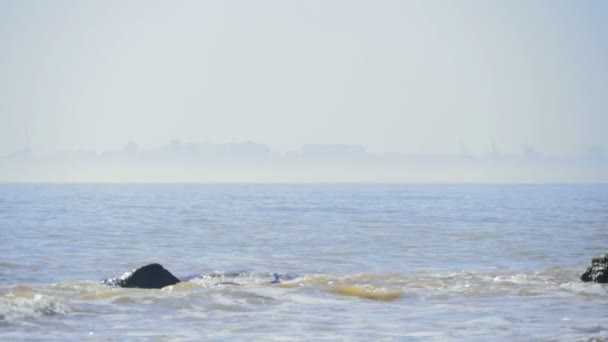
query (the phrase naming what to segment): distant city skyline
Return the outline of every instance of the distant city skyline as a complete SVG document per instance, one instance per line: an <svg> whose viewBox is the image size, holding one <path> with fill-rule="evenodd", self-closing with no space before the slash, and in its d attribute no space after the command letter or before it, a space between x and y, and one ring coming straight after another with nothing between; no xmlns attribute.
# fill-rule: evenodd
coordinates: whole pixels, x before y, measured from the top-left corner
<svg viewBox="0 0 608 342"><path fill-rule="evenodd" d="M135 142L126 143L122 148L103 151L84 150L62 151L45 156L33 154L31 150L20 150L8 156L0 157L0 182L167 182L310 183L322 182L387 183L559 183L567 182L586 183L608 182L608 157L602 148L591 148L585 154L569 156L556 156L544 155L532 146L526 146L520 155L502 154L495 148L487 154L476 156L465 154L375 154L358 145L336 144L311 144L292 151L277 151L266 145L251 142L216 144L173 141L162 147L156 148L139 147Z"/></svg>
<svg viewBox="0 0 608 342"><path fill-rule="evenodd" d="M443 153L403 153L383 151L378 152L369 150L366 146L357 144L341 143L322 144L316 143L305 143L293 149L278 149L270 145L250 140L214 143L206 141L185 141L178 139L172 139L163 145L153 146L143 146L134 140L130 140L118 147L105 149L80 148L76 149L58 149L54 150L46 149L38 151L29 147L20 148L0 156L0 158L21 154L29 154L37 156L50 156L67 153L84 153L101 155L121 151L139 152L143 150L157 150L169 147L192 149L196 149L212 147L220 149L230 147L249 146L250 148L267 150L268 152L279 153L313 152L328 148L342 148L342 152L346 155L359 154L367 154L381 156L390 155L413 156L419 155L460 156L480 157L489 156L519 156L530 157L537 156L559 157L592 156L603 157L607 155L606 149L599 146L589 146L584 149L568 154L548 154L529 144L522 144L521 151L503 152L498 144L492 142L488 145L487 150L474 154L470 153L467 147L461 143L455 148Z"/></svg>

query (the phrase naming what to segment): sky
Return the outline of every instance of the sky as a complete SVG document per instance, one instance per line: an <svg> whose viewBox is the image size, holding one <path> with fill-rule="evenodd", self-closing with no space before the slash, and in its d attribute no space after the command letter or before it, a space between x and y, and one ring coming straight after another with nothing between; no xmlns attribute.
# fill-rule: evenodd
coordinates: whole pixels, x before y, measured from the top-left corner
<svg viewBox="0 0 608 342"><path fill-rule="evenodd" d="M288 1L57 1L0 0L0 156L26 147L41 155L63 150L104 150L120 148L130 141L152 149L172 141L223 143L254 141L281 151L295 150L306 144L349 144L362 146L371 153L428 154L483 154L494 149L506 154L521 154L528 145L545 154L557 156L583 154L592 147L608 150L608 23L608 1Z"/></svg>

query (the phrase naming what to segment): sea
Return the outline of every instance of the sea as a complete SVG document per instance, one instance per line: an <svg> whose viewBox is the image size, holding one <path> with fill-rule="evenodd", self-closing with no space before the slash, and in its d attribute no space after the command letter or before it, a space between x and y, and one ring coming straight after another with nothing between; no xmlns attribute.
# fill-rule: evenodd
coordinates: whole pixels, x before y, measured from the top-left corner
<svg viewBox="0 0 608 342"><path fill-rule="evenodd" d="M608 184L481 185L309 184L5 184L0 185L0 341L28 340L95 341L223 341L608 341L608 284L584 283L579 278L593 257L608 253ZM177 277L191 279L159 290L110 287L99 281L150 263L160 263ZM283 282L271 283L277 273Z"/></svg>

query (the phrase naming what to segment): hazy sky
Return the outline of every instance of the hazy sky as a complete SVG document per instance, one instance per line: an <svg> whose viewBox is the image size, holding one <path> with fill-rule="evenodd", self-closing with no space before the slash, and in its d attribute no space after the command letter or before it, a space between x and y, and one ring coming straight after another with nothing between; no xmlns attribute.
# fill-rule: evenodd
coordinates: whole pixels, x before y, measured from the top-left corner
<svg viewBox="0 0 608 342"><path fill-rule="evenodd" d="M252 140L280 150L298 149L304 143L342 143L364 145L370 152L431 153L459 153L461 143L471 153L487 153L493 142L503 153L520 153L526 143L547 154L582 154L590 145L608 149L608 1L153 1L0 1L0 156L28 146L40 154L61 149L104 149L120 147L131 140L148 147L162 146L172 139L220 143Z"/></svg>

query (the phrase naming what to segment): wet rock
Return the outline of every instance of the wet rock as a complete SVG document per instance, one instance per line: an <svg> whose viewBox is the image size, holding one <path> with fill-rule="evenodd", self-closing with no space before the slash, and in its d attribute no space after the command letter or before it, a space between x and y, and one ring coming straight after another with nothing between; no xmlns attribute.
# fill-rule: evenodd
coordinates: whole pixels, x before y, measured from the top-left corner
<svg viewBox="0 0 608 342"><path fill-rule="evenodd" d="M156 263L149 264L124 274L118 277L103 280L102 283L109 285L127 288L159 289L167 286L176 284L181 281L172 274L161 265Z"/></svg>
<svg viewBox="0 0 608 342"><path fill-rule="evenodd" d="M580 279L586 282L608 283L608 253L603 256L597 257L592 259L592 265L581 275Z"/></svg>

